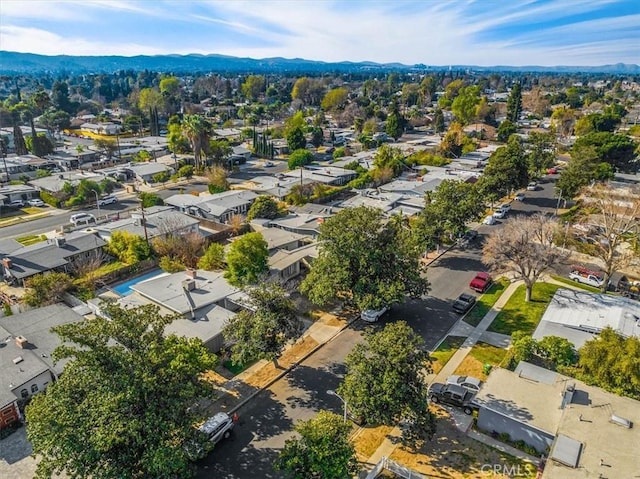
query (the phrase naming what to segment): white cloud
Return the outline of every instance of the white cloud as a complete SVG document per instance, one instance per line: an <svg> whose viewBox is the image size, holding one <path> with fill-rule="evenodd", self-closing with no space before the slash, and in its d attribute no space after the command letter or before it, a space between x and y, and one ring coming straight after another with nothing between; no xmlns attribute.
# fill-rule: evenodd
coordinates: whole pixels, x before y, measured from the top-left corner
<svg viewBox="0 0 640 479"><path fill-rule="evenodd" d="M140 55L153 55L165 53L164 49L133 43L119 43L108 41L92 41L80 38L68 37L63 37L45 30L7 25L0 27L0 44L3 50L34 53L46 55L59 55L63 54L74 55L123 55L127 56Z"/></svg>

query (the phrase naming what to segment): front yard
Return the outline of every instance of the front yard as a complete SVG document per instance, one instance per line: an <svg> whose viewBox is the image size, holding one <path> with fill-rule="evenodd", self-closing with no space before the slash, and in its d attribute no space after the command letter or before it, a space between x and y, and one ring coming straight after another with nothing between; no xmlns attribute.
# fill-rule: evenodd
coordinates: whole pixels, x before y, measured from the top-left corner
<svg viewBox="0 0 640 479"><path fill-rule="evenodd" d="M533 288L532 297L531 301L527 303L525 300L525 286L521 285L516 289L503 308L489 327L488 331L495 332L507 335L511 335L515 331L522 331L528 334L533 333L544 313L553 296L558 289L562 287L561 285L546 283L536 283Z"/></svg>
<svg viewBox="0 0 640 479"><path fill-rule="evenodd" d="M469 353L455 371L455 375L466 375L476 377L486 381L488 371L484 365L489 365L495 367L500 365L507 354L507 349L497 347L483 342L479 342L474 345Z"/></svg>
<svg viewBox="0 0 640 479"><path fill-rule="evenodd" d="M477 326L487 313L488 313L498 300L506 288L510 283L508 279L504 278L500 278L477 300L476 304L468 314L464 317L464 321L473 326Z"/></svg>

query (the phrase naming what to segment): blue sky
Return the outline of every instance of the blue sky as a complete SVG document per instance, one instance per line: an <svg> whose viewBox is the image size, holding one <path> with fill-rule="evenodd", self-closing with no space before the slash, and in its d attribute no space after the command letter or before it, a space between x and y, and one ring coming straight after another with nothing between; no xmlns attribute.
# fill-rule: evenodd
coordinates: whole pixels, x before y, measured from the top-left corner
<svg viewBox="0 0 640 479"><path fill-rule="evenodd" d="M418 1L388 0L294 0L282 1L260 0L198 0L86 0L82 1L0 0L0 49L52 55L115 55L212 53L253 58L281 57L328 61L366 61L437 65L466 64L487 65L597 65L615 63L640 63L640 0L422 0Z"/></svg>

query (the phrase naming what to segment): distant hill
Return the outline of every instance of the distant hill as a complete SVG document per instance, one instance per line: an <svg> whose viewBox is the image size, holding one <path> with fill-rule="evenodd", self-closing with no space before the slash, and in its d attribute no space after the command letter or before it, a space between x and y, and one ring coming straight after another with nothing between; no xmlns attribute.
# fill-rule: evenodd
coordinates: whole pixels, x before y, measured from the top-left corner
<svg viewBox="0 0 640 479"><path fill-rule="evenodd" d="M372 62L338 62L332 63L302 59L270 58L261 59L243 58L213 54L207 55L192 54L188 55L126 56L71 56L67 55L49 56L26 53L0 51L0 74L49 73L69 72L74 74L87 73L110 73L120 70L144 70L183 73L210 72L259 73L314 73L333 72L340 73L373 71L430 70L443 70L447 69L481 71L571 73L573 72L615 74L640 74L640 66L633 64L619 64L596 66L555 66L551 67L537 66L516 67L512 66L496 66L490 67L466 65L439 66L407 65L396 63L381 64Z"/></svg>

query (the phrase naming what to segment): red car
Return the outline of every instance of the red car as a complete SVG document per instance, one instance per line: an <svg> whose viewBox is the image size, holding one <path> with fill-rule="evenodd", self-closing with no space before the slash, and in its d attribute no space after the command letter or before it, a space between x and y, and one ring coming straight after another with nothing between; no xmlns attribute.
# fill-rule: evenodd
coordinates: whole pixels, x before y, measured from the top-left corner
<svg viewBox="0 0 640 479"><path fill-rule="evenodd" d="M557 174L559 170L558 169L557 167L552 167L547 169L547 174L553 174L551 175Z"/></svg>
<svg viewBox="0 0 640 479"><path fill-rule="evenodd" d="M492 283L492 278L488 273L482 272L478 272L472 280L469 285L471 289L480 293L484 293L488 289Z"/></svg>

